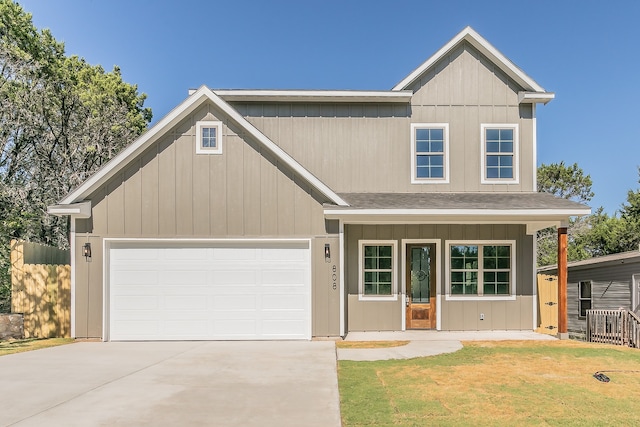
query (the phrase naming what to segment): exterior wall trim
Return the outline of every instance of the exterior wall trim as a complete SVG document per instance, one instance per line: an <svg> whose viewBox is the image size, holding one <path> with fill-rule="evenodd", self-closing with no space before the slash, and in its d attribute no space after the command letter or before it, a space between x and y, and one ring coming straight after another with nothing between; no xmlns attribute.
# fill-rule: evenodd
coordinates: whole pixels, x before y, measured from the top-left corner
<svg viewBox="0 0 640 427"><path fill-rule="evenodd" d="M110 300L109 253L112 244L131 242L132 243L201 243L209 244L222 243L268 243L272 242L283 243L301 243L306 242L309 253L308 262L310 267L307 277L308 282L311 287L306 305L311 317L308 327L307 335L312 338L313 312L312 292L313 280L312 264L313 262L313 250L312 239L308 238L199 238L103 238L103 258L102 262L103 276L103 307L102 330L102 340L106 342L110 340L110 332L109 328L110 322Z"/></svg>
<svg viewBox="0 0 640 427"><path fill-rule="evenodd" d="M378 103L382 102L399 103L410 103L414 92L409 90L403 91L375 91L347 90L247 90L239 89L237 90L215 90L216 94L225 100L231 102L263 102L267 101L280 102L329 102L333 103L348 102L371 102Z"/></svg>
<svg viewBox="0 0 640 427"><path fill-rule="evenodd" d="M402 261L401 269L402 273L401 288L402 302L403 308L406 304L406 264L407 260L406 247L407 244L435 244L436 248L436 323L436 330L441 330L441 306L440 302L441 298L442 276L442 243L441 239L401 239L401 253ZM401 310L402 316L402 331L406 331L406 310Z"/></svg>

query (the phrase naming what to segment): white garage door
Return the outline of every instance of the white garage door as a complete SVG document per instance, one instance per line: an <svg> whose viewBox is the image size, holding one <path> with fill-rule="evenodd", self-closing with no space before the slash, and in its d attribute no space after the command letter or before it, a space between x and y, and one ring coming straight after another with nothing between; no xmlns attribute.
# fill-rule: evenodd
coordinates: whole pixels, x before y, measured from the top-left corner
<svg viewBox="0 0 640 427"><path fill-rule="evenodd" d="M109 251L109 339L114 340L208 340L311 339L310 251L308 241L300 242L264 242L212 244L146 243L111 243Z"/></svg>

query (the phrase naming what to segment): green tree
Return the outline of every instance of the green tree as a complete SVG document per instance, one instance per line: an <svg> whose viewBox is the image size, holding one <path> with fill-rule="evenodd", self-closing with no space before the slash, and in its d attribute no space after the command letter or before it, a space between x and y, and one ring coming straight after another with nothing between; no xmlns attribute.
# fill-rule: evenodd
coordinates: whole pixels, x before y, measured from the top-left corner
<svg viewBox="0 0 640 427"><path fill-rule="evenodd" d="M592 181L590 175L585 175L584 171L575 163L569 167L563 162L548 165L542 164L537 171L537 179L538 191L553 194L559 197L582 203L588 203L594 195L592 188ZM589 223L587 218L570 218L567 230L568 238L567 258L571 261L589 258L590 254L584 246L583 236L589 232ZM557 264L557 227L551 227L537 232L537 262L539 266Z"/></svg>
<svg viewBox="0 0 640 427"><path fill-rule="evenodd" d="M590 228L590 232L583 237L584 245L592 256L599 256L623 252L627 251L638 250L640 246L640 189L627 191L627 203L623 203L619 212L612 216L607 215L601 208L589 218ZM639 184L640 182L640 168L639 171Z"/></svg>
<svg viewBox="0 0 640 427"><path fill-rule="evenodd" d="M93 66L77 56L66 56L63 44L57 41L48 30L39 31L33 24L31 16L11 0L0 0L0 312L8 309L9 268L9 239L15 238L68 247L68 219L48 215L46 209L82 182L144 131L151 119L151 109L143 107L146 95L138 93L137 86L124 82L118 67L107 73L101 66Z"/></svg>

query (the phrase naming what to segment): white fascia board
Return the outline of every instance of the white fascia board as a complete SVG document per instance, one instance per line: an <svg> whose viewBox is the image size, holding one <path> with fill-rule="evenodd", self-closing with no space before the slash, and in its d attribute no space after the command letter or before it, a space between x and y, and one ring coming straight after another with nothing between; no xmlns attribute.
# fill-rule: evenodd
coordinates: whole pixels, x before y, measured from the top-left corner
<svg viewBox="0 0 640 427"><path fill-rule="evenodd" d="M138 155L164 134L166 130L173 126L201 105L204 100L208 99L248 132L270 151L302 177L307 180L309 184L336 204L340 206L348 206L348 204L333 191L250 123L232 107L204 85L201 87L175 108L155 125L122 151L75 190L63 198L59 203L64 206L82 200L97 188L121 170L121 168Z"/></svg>
<svg viewBox="0 0 640 427"><path fill-rule="evenodd" d="M350 102L374 102L409 103L413 95L413 91L369 91L347 90L214 90L215 93L226 101L265 101L288 102L329 102L333 103Z"/></svg>
<svg viewBox="0 0 640 427"><path fill-rule="evenodd" d="M395 86L392 90L404 90L418 78L427 70L451 51L461 42L467 41L482 53L490 60L525 89L529 91L538 92L546 92L544 89L492 45L474 30L468 26L459 33L426 61Z"/></svg>
<svg viewBox="0 0 640 427"><path fill-rule="evenodd" d="M578 209L518 210L475 210L453 209L446 210L426 209L338 209L326 208L324 212L325 219L342 219L346 224L351 223L367 224L372 223L382 223L395 224L406 223L479 224L483 223L488 224L508 223L521 224L539 223L544 224L559 224L572 216L582 216L591 214L591 209Z"/></svg>
<svg viewBox="0 0 640 427"><path fill-rule="evenodd" d="M539 103L546 104L555 98L555 93L551 92L545 92L541 93L537 92L532 92L520 91L518 94L518 100L519 104L528 103L532 104Z"/></svg>
<svg viewBox="0 0 640 427"><path fill-rule="evenodd" d="M58 216L71 216L75 218L91 218L91 200L86 202L70 204L64 204L52 205L47 207L47 213Z"/></svg>

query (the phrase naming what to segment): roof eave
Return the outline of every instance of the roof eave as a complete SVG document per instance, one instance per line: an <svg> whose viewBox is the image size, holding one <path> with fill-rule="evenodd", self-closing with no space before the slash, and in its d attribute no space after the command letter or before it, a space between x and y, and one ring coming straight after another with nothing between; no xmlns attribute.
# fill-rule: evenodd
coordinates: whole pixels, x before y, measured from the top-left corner
<svg viewBox="0 0 640 427"><path fill-rule="evenodd" d="M69 204L62 204L52 205L47 207L47 213L57 216L71 216L75 218L91 218L91 200L86 202Z"/></svg>
<svg viewBox="0 0 640 427"><path fill-rule="evenodd" d="M399 91L359 91L355 90L351 91L347 90L215 90L215 93L226 101L233 102L310 102L333 103L410 103L414 92L409 90Z"/></svg>
<svg viewBox="0 0 640 427"><path fill-rule="evenodd" d="M539 103L546 104L555 98L555 93L551 92L530 92L522 91L518 93L518 100L519 104L525 104L529 103L530 104Z"/></svg>

